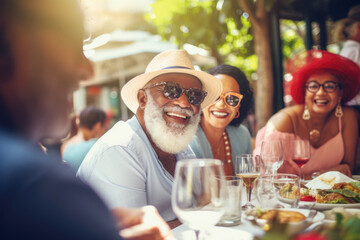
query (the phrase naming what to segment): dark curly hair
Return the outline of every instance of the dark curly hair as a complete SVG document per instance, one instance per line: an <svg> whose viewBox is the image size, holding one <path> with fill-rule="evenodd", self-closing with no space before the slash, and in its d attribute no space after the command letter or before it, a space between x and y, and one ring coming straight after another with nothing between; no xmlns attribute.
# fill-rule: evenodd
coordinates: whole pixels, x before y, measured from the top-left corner
<svg viewBox="0 0 360 240"><path fill-rule="evenodd" d="M240 90L240 92L243 96L239 110L240 114L239 118L235 118L228 124L234 126L239 126L247 116L252 108L254 100L253 99L253 92L251 88L250 89L250 84L245 74L239 68L229 65L223 64L214 67L209 70L208 71L209 74L214 75L222 74L227 75L233 78L238 82Z"/></svg>
<svg viewBox="0 0 360 240"><path fill-rule="evenodd" d="M101 109L97 107L93 106L89 106L80 112L79 120L79 125L80 127L84 127L90 129L92 129L96 123L100 122L102 126L103 125L104 125L106 118L106 112Z"/></svg>

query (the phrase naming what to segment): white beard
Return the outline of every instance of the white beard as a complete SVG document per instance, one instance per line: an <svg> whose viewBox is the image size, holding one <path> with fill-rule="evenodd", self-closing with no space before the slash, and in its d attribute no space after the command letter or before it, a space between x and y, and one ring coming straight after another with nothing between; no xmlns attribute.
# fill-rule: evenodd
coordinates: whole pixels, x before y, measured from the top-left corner
<svg viewBox="0 0 360 240"><path fill-rule="evenodd" d="M151 96L147 90L148 100L145 107L144 114L145 125L147 130L150 135L153 142L163 151L167 153L175 154L186 148L193 138L197 129L200 119L200 110L198 114L194 115L192 111L178 107L158 107L156 103ZM163 116L165 110L168 111L170 110L186 114L190 116L189 124L185 126L182 124L173 123L168 126Z"/></svg>

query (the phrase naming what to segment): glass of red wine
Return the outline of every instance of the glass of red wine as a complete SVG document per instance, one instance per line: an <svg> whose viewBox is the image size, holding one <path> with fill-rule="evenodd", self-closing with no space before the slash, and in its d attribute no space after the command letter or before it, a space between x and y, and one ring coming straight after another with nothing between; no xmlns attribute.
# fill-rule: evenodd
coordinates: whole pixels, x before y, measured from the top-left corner
<svg viewBox="0 0 360 240"><path fill-rule="evenodd" d="M295 163L299 166L300 170L300 176L302 180L304 180L302 172L302 170L301 170L306 163L310 160L310 142L307 140L299 139L297 139L293 141L293 151L292 158Z"/></svg>

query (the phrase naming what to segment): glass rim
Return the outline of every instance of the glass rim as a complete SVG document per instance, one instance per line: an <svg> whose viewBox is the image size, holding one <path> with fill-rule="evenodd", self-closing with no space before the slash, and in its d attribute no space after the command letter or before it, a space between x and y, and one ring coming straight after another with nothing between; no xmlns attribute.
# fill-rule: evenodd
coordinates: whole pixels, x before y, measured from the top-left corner
<svg viewBox="0 0 360 240"><path fill-rule="evenodd" d="M254 157L259 156L261 155L255 154L238 154L237 153L236 158L247 157Z"/></svg>
<svg viewBox="0 0 360 240"><path fill-rule="evenodd" d="M293 178L297 178L301 180L300 178L301 177L295 174L287 173L277 173L275 174L268 174L260 175L259 178L273 178L279 176L288 176Z"/></svg>
<svg viewBox="0 0 360 240"><path fill-rule="evenodd" d="M190 163L196 166L208 166L212 164L218 165L222 166L222 164L221 160L217 159L205 158L194 158L192 159L186 159L178 160L176 164L177 165L184 165L188 163Z"/></svg>
<svg viewBox="0 0 360 240"><path fill-rule="evenodd" d="M225 176L216 176L217 178L221 178L222 180L229 181L237 181L241 180L242 182L242 180L243 179L236 176L231 175L233 176L227 176L223 175Z"/></svg>

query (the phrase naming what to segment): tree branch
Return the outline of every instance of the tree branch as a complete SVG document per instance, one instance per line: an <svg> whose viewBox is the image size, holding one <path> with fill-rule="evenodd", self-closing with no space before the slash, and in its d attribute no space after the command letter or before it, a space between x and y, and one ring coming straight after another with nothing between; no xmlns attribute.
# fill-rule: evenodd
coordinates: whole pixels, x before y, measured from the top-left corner
<svg viewBox="0 0 360 240"><path fill-rule="evenodd" d="M253 25L257 25L258 26L260 24L255 14L254 9L255 8L252 8L250 4L252 4L249 2L254 0L237 0L239 7L244 11L248 13L249 17L250 20Z"/></svg>

